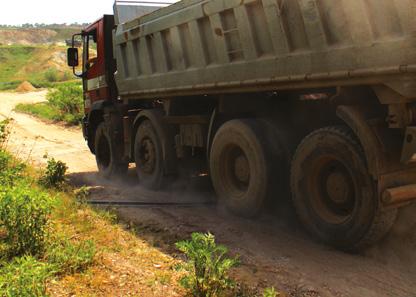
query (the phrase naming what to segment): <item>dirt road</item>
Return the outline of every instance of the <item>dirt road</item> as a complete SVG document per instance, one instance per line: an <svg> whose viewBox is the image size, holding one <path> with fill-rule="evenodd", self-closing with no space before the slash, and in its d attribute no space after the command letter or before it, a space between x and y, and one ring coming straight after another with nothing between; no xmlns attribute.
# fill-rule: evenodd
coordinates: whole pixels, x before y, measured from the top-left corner
<svg viewBox="0 0 416 297"><path fill-rule="evenodd" d="M343 253L313 242L298 224L291 210L281 211L279 216L266 215L255 221L239 219L229 214L220 207L136 209L127 208L118 210L125 220L134 222L141 233L156 246L169 253L173 252L168 244L195 231L210 231L215 234L220 242L227 245L233 253L241 255L242 265L235 273L236 277L249 285L262 287L273 286L289 293L290 296L327 296L376 297L386 296L399 297L416 297L416 206L410 206L402 210L398 221L389 237L378 246L366 251L361 255L352 255ZM143 190L136 184L133 170L127 181L116 184L97 179L94 158L87 149L79 129L70 129L42 122L29 116L12 112L13 106L20 102L33 102L43 100L45 92L37 92L25 94L0 93L0 118L6 116L14 118L13 132L9 147L22 158L30 158L37 163L44 163L43 155L46 151L49 155L68 163L73 182L94 187L93 195L95 199L150 200L204 200L211 194L198 194L194 191L190 190L172 193L152 193Z"/></svg>

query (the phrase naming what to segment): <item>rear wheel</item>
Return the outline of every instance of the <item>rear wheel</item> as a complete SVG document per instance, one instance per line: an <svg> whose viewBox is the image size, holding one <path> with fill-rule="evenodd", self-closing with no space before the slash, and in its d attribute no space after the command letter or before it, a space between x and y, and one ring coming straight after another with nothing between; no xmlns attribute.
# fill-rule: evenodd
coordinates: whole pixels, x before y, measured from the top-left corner
<svg viewBox="0 0 416 297"><path fill-rule="evenodd" d="M262 136L260 127L256 120L233 120L226 123L219 129L214 138L211 150L210 159L210 168L212 181L217 194L220 200L224 202L228 209L237 214L247 217L251 217L256 215L260 212L265 201L270 192L269 181L270 168L266 151L263 145L267 142Z"/></svg>
<svg viewBox="0 0 416 297"><path fill-rule="evenodd" d="M115 138L111 136L111 134L104 121L98 125L95 136L95 153L97 166L99 170L99 173L102 177L107 178L120 177L126 174L128 167L128 163L123 160L121 148L117 144L117 142Z"/></svg>
<svg viewBox="0 0 416 297"><path fill-rule="evenodd" d="M298 148L292 163L291 184L294 204L300 218L308 230L324 242L346 250L358 250L368 246L381 239L390 229L395 219L397 213L396 209L386 210L382 209L378 197L375 183L368 172L365 155L359 143L349 129L345 127L330 127L315 131L304 139Z"/></svg>

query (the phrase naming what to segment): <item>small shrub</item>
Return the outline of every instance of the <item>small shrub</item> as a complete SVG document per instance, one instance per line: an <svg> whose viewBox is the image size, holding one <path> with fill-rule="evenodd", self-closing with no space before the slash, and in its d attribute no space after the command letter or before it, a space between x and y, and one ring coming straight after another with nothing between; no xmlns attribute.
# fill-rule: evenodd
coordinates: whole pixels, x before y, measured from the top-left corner
<svg viewBox="0 0 416 297"><path fill-rule="evenodd" d="M73 79L74 77L73 73L68 71L65 71L63 75L62 76L62 81L67 81Z"/></svg>
<svg viewBox="0 0 416 297"><path fill-rule="evenodd" d="M90 195L90 191L89 187L83 186L82 187L75 190L74 189L74 194L77 201L81 203L86 203L87 199Z"/></svg>
<svg viewBox="0 0 416 297"><path fill-rule="evenodd" d="M50 266L48 264L42 263L30 256L26 256L21 258L16 258L11 262L8 263L0 269L0 296L25 296L29 297L46 296L46 281L49 276L51 276Z"/></svg>
<svg viewBox="0 0 416 297"><path fill-rule="evenodd" d="M176 244L177 248L186 255L188 262L180 267L189 273L180 280L182 286L190 291L195 297L216 297L220 296L234 287L234 282L228 276L228 271L238 264L238 260L225 257L229 250L224 246L215 244L215 237L211 234L193 233L190 241L183 241Z"/></svg>
<svg viewBox="0 0 416 297"><path fill-rule="evenodd" d="M71 123L80 123L82 119L83 115L83 94L81 86L79 84L69 83L62 83L49 90L47 97L48 102L59 110L63 119Z"/></svg>
<svg viewBox="0 0 416 297"><path fill-rule="evenodd" d="M60 240L56 240L50 244L46 253L46 258L49 263L54 266L54 270L60 275L67 274L72 274L83 271L93 263L96 251L94 242L90 241L90 240L75 244L65 238Z"/></svg>
<svg viewBox="0 0 416 297"><path fill-rule="evenodd" d="M19 162L14 159L5 151L0 149L0 184L3 185L3 190L5 190L7 186L13 186L23 178L23 172L26 167L24 163ZM0 191L2 190L0 187Z"/></svg>
<svg viewBox="0 0 416 297"><path fill-rule="evenodd" d="M51 68L47 70L44 75L46 80L49 82L57 82L59 79L59 73L56 69L52 68Z"/></svg>
<svg viewBox="0 0 416 297"><path fill-rule="evenodd" d="M8 138L10 133L9 129L9 125L11 121L10 119L5 119L7 120L0 121L0 148L4 148L4 144L5 144Z"/></svg>
<svg viewBox="0 0 416 297"><path fill-rule="evenodd" d="M263 294L263 297L276 297L280 296L280 292L279 294L275 289L275 288L271 287L273 288L266 288Z"/></svg>
<svg viewBox="0 0 416 297"><path fill-rule="evenodd" d="M39 183L43 186L47 188L61 188L64 184L66 181L65 175L68 168L65 163L61 162L62 161L57 161L53 158L52 158L48 160L46 170L40 178Z"/></svg>
<svg viewBox="0 0 416 297"><path fill-rule="evenodd" d="M20 186L8 189L0 193L0 227L5 230L5 236L4 240L9 248L8 253L9 257L23 255L23 254L36 255L40 254L44 248L48 233L48 221L51 210L51 200L49 196L34 189L29 186L19 185Z"/></svg>

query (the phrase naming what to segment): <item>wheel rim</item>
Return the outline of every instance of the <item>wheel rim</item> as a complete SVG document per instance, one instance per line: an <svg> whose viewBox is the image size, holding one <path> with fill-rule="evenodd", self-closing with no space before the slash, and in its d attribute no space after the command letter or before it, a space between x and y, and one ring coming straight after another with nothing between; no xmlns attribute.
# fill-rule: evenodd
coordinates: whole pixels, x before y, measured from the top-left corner
<svg viewBox="0 0 416 297"><path fill-rule="evenodd" d="M356 196L358 192L354 178L346 165L334 157L324 157L316 161L313 172L310 176L309 191L313 208L316 213L323 219L328 222L335 224L341 224L350 219L354 212L357 200Z"/></svg>
<svg viewBox="0 0 416 297"><path fill-rule="evenodd" d="M156 151L155 146L152 140L153 139L151 139L147 137L142 140L139 151L140 155L140 167L143 172L147 174L151 174L154 172L156 165Z"/></svg>
<svg viewBox="0 0 416 297"><path fill-rule="evenodd" d="M101 168L105 169L109 167L111 162L111 152L109 143L105 136L101 136L99 140L98 147L97 157L99 165Z"/></svg>
<svg viewBox="0 0 416 297"><path fill-rule="evenodd" d="M235 145L229 145L224 151L221 158L222 174L221 174L228 193L229 193L235 198L239 198L244 195L247 191L249 187L250 181L250 165L247 157L245 153L239 146Z"/></svg>

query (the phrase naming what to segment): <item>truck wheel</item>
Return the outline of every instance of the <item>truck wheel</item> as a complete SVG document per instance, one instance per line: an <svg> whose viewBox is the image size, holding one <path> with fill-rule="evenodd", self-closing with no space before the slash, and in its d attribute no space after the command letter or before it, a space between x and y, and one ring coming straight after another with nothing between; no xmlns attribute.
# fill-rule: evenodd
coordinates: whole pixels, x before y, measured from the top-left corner
<svg viewBox="0 0 416 297"><path fill-rule="evenodd" d="M140 183L145 187L152 190L160 190L164 185L164 173L163 150L160 139L150 120L144 120L138 127L135 139L134 156L135 156L136 168Z"/></svg>
<svg viewBox="0 0 416 297"><path fill-rule="evenodd" d="M95 136L95 153L97 165L99 173L102 177L107 178L120 177L126 174L128 169L128 163L123 161L121 149L117 147L116 140L110 134L104 122L103 122L98 125Z"/></svg>
<svg viewBox="0 0 416 297"><path fill-rule="evenodd" d="M260 127L257 121L253 120L231 120L223 125L216 134L213 141L210 158L210 169L212 181L217 194L220 201L224 202L228 209L234 213L247 217L252 217L259 214L269 193L269 165L265 150L263 146L266 142L262 135Z"/></svg>
<svg viewBox="0 0 416 297"><path fill-rule="evenodd" d="M375 183L369 173L363 149L351 131L346 127L331 127L318 130L306 137L297 149L292 163L291 176L291 185L294 204L300 219L308 230L322 241L335 247L350 251L356 251L369 246L382 238L390 229L395 220L397 213L396 209L385 210L381 207Z"/></svg>

